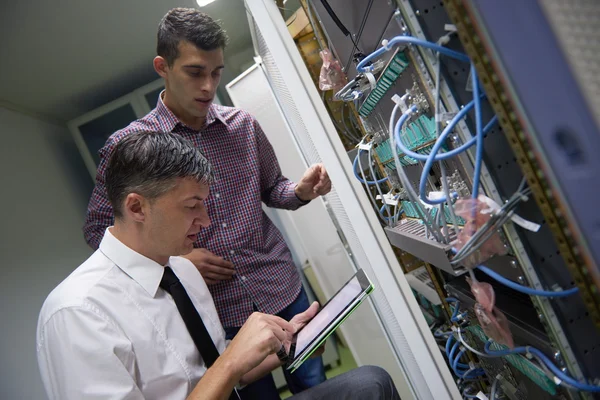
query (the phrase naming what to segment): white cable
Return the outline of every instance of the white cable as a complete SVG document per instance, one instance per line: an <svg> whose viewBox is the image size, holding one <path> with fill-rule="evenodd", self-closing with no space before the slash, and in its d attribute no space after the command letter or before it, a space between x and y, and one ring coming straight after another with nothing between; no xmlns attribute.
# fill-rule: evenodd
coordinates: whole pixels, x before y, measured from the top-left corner
<svg viewBox="0 0 600 400"><path fill-rule="evenodd" d="M461 328L455 328L453 326L453 330L457 329L456 330L456 331L458 335L458 339L465 348L466 348L473 353L481 357L486 358L499 358L504 356L496 355L492 355L480 352L469 345L463 338L461 334Z"/></svg>
<svg viewBox="0 0 600 400"><path fill-rule="evenodd" d="M440 53L436 53L436 61L434 103L434 116L436 137L439 137L441 132L440 127L440 108L441 100L440 91L441 69ZM443 161L439 162L441 173L442 189L446 197L448 206L454 227L456 236L459 232L458 221L453 208L452 201L452 197L449 190L446 169Z"/></svg>
<svg viewBox="0 0 600 400"><path fill-rule="evenodd" d="M365 184L367 193L376 212L380 219L384 222L386 222L384 217L383 217L379 211L379 209L376 201L372 193L368 184ZM359 148L357 153L358 161L359 172L362 176L363 182L367 182L368 181L364 172L362 165L360 153L360 148ZM359 146L363 144L364 142L364 137L359 144Z"/></svg>
<svg viewBox="0 0 600 400"><path fill-rule="evenodd" d="M390 206L386 203L384 195L379 185L378 180L376 176L373 168L372 153L372 146L369 146L368 153L368 159L369 169L371 173L372 178L375 183L376 188L378 192L381 197L382 202L388 215L388 221L387 219L388 226L392 226L393 221L392 218L393 217L390 212ZM359 160L360 162L360 157ZM360 168L360 163L359 166Z"/></svg>
<svg viewBox="0 0 600 400"><path fill-rule="evenodd" d="M349 82L340 90L336 93L334 94L334 98L337 100L342 100L342 97L347 95L347 94L350 90L351 92L352 86L356 84L356 78Z"/></svg>
<svg viewBox="0 0 600 400"><path fill-rule="evenodd" d="M490 400L494 400L496 397L497 388L500 376L500 374L497 374L495 378L492 385L490 395Z"/></svg>
<svg viewBox="0 0 600 400"><path fill-rule="evenodd" d="M354 130L350 130L347 124L346 125L345 114L346 105L343 105L341 109L341 119L347 134L352 137L355 142L359 143L361 140L360 135L355 135L355 134Z"/></svg>
<svg viewBox="0 0 600 400"><path fill-rule="evenodd" d="M396 115L400 106L400 103L396 103L392 112L390 119L389 127L390 145L396 166L396 170L401 181L407 192L409 199L413 204L417 212L422 219L426 228L431 226L429 219L428 213L425 212L419 199L407 176L399 159L398 153L395 146L394 131L394 124ZM438 242L441 241L441 232L437 231L432 233Z"/></svg>

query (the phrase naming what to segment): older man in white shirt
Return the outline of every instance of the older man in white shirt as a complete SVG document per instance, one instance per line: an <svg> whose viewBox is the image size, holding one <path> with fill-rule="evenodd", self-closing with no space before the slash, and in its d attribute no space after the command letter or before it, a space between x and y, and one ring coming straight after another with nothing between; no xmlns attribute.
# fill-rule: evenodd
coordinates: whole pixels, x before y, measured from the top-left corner
<svg viewBox="0 0 600 400"><path fill-rule="evenodd" d="M196 147L175 134L142 132L130 135L119 142L109 163L106 176L107 193L115 214L115 225L107 229L98 250L58 286L47 298L40 313L37 334L38 363L49 399L216 399L239 398L235 386L250 383L280 366L292 335L314 316L318 307L317 303L288 322L276 316L254 313L232 341L228 343L209 291L201 275L191 262L175 255L187 254L192 250L196 234L210 223L204 204L213 177L209 164ZM388 374L377 367L362 367L299 394L293 399L344 398L377 399L398 399L397 392Z"/></svg>

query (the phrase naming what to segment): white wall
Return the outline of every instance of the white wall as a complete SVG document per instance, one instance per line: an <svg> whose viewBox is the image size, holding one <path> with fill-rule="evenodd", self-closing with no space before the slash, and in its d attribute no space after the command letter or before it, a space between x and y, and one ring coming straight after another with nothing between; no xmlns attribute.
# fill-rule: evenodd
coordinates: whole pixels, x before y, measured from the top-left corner
<svg viewBox="0 0 600 400"><path fill-rule="evenodd" d="M235 49L226 49L225 54L225 67L217 93L225 105L232 105L231 100L227 91L224 87L242 73L250 66L254 63L253 59L255 55L254 49L251 42L248 47L244 47ZM249 30L246 34L250 35Z"/></svg>
<svg viewBox="0 0 600 400"><path fill-rule="evenodd" d="M92 186L92 181L70 135L65 127L55 125L0 107L0 194L0 399L46 399L38 370L35 347L35 335L38 313L47 294L92 252L83 239L81 228L83 224L86 206Z"/></svg>

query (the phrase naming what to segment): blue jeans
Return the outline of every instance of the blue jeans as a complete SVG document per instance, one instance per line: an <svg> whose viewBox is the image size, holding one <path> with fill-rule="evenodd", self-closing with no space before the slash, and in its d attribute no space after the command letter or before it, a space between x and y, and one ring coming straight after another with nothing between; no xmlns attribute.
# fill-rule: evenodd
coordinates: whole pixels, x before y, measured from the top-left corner
<svg viewBox="0 0 600 400"><path fill-rule="evenodd" d="M356 399L365 400L401 400L397 390L392 379L388 373L380 367L372 366L363 366L332 378L321 384L291 397L294 400L352 400Z"/></svg>
<svg viewBox="0 0 600 400"><path fill-rule="evenodd" d="M284 374L289 390L294 394L318 385L326 380L323 362L321 356L306 360L292 375L284 368ZM247 386L240 393L243 400L259 400L281 399L273 379L272 374L269 374ZM296 299L290 305L276 315L288 321L294 316L306 310L309 306L308 298L303 287L300 293ZM232 339L240 329L240 327L225 327L226 339Z"/></svg>

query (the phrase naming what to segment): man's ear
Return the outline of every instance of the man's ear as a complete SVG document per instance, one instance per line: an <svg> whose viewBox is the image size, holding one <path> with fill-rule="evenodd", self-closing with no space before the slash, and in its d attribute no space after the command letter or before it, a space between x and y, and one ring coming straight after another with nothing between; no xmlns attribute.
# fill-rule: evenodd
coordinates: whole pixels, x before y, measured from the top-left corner
<svg viewBox="0 0 600 400"><path fill-rule="evenodd" d="M147 199L141 195L136 193L130 193L126 198L124 202L123 209L123 214L133 221L138 222L143 222L145 219L145 214L148 208L149 203Z"/></svg>
<svg viewBox="0 0 600 400"><path fill-rule="evenodd" d="M156 56L153 60L153 65L155 70L162 78L166 78L167 76L167 69L169 69L169 66L167 62L164 58L160 56Z"/></svg>

